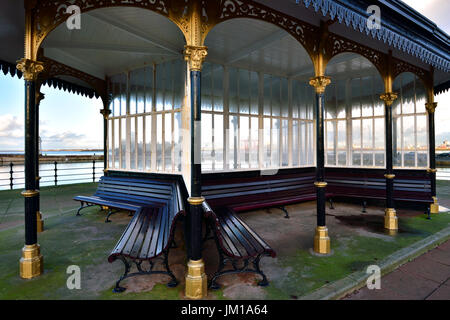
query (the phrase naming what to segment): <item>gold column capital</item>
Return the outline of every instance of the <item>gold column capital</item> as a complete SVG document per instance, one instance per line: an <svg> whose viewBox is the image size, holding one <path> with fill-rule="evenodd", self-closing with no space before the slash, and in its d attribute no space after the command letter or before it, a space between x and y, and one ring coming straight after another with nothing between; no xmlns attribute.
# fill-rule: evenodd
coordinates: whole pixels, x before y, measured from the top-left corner
<svg viewBox="0 0 450 320"><path fill-rule="evenodd" d="M101 109L100 112L106 120L107 118L108 120L109 115L111 114L111 110L107 109Z"/></svg>
<svg viewBox="0 0 450 320"><path fill-rule="evenodd" d="M184 54L185 60L189 62L189 66L191 71L201 71L203 62L207 55L208 51L206 46L192 46L186 45L185 48Z"/></svg>
<svg viewBox="0 0 450 320"><path fill-rule="evenodd" d="M323 94L325 91L326 86L330 84L331 82L331 78L327 76L318 76L310 78L309 84L314 87L317 94Z"/></svg>
<svg viewBox="0 0 450 320"><path fill-rule="evenodd" d="M424 104L426 105L425 106L428 113L434 113L437 106L437 102L428 102Z"/></svg>
<svg viewBox="0 0 450 320"><path fill-rule="evenodd" d="M384 101L387 106L391 106L393 103L398 97L397 93L391 92L387 92L385 93L380 95L380 99Z"/></svg>
<svg viewBox="0 0 450 320"><path fill-rule="evenodd" d="M16 68L22 72L24 76L24 79L28 81L35 81L37 78L40 72L44 71L44 66L43 62L37 61L36 61L29 59L24 58L22 59L17 61L17 63Z"/></svg>

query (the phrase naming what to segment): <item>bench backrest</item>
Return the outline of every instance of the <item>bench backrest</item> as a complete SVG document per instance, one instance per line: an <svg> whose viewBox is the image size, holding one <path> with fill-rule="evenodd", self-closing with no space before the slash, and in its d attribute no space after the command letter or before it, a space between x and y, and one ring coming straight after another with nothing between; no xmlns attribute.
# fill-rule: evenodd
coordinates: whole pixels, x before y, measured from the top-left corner
<svg viewBox="0 0 450 320"><path fill-rule="evenodd" d="M117 201L123 200L133 202L139 204L147 204L165 202L172 198L173 188L173 182L128 178L108 177L102 176L99 181L97 190L95 195L100 197Z"/></svg>
<svg viewBox="0 0 450 320"><path fill-rule="evenodd" d="M212 207L229 206L235 204L250 203L248 202L274 199L282 197L286 197L315 192L314 185L315 180L314 175L308 172L300 172L298 173L268 175L263 175L255 177L245 178L240 177L236 178L230 177L226 177L219 179L207 181L202 186L202 194Z"/></svg>

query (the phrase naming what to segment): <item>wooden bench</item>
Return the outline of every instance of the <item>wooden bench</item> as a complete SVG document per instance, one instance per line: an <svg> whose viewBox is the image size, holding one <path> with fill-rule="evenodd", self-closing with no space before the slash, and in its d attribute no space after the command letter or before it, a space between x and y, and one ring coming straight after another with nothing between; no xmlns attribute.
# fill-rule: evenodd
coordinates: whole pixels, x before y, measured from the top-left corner
<svg viewBox="0 0 450 320"><path fill-rule="evenodd" d="M276 257L275 251L244 222L236 215L232 209L223 207L213 211L205 200L202 205L205 213L205 217L208 219L213 231L214 237L219 254L219 267L211 279L209 285L213 289L217 289L221 287L216 281L219 277L227 274L246 273L246 272L255 273L262 276L262 280L257 284L261 286L266 286L269 284L267 278L260 268L260 260L262 256L267 256ZM225 270L224 269L229 261L231 265L231 269ZM253 268L248 265L252 264ZM241 262L241 266L237 265Z"/></svg>
<svg viewBox="0 0 450 320"><path fill-rule="evenodd" d="M77 212L78 217L81 210L88 207L97 205L103 208L107 207L108 213L105 222L110 222L109 217L114 213L113 209L135 212L144 206L158 205L161 202L169 200L172 195L172 182L163 180L149 179L144 179L117 177L110 177L102 176L99 181L97 190L93 196L77 196L73 199L82 203Z"/></svg>
<svg viewBox="0 0 450 320"><path fill-rule="evenodd" d="M202 194L213 209L225 206L236 212L252 210L268 207L276 207L281 209L285 214L285 218L290 218L285 205L316 199L316 189L314 185L315 175L313 171L295 171L293 170L281 171L274 175L263 175L253 173L250 177L235 176L231 173L216 175L202 182ZM331 200L331 194L327 193L327 197ZM330 203L332 208L332 200Z"/></svg>
<svg viewBox="0 0 450 320"><path fill-rule="evenodd" d="M126 289L120 286L120 282L127 278L138 275L153 274L167 274L171 279L167 287L175 287L178 282L169 267L168 259L169 251L171 245L176 246L174 238L177 216L185 214L185 207L178 182L173 182L171 186L171 196L169 200L160 201L156 204L143 207L137 210L124 232L109 256L108 261L111 263L117 259L119 259L124 263L125 269L124 273L116 283L113 292L122 292ZM161 260L164 270L158 270L154 269L156 259ZM133 262L135 264L137 271L130 273ZM148 266L144 266L144 262L148 262Z"/></svg>
<svg viewBox="0 0 450 320"><path fill-rule="evenodd" d="M366 212L366 200L372 199L377 200L386 200L386 181L384 175L384 170L376 170L353 169L346 168L346 170L334 168L327 168L325 172L325 179L328 183L327 189L336 197L349 198L358 198L363 200L363 212ZM425 170L394 170L395 175L393 196L395 201L421 203L426 205L432 203L431 192L431 182L429 177Z"/></svg>

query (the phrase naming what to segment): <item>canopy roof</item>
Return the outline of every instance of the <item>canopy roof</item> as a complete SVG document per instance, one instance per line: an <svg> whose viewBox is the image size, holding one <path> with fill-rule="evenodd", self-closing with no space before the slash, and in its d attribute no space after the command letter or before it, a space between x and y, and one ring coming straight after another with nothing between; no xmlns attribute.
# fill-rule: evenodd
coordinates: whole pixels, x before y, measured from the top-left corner
<svg viewBox="0 0 450 320"><path fill-rule="evenodd" d="M113 74L140 66L182 57L184 42L183 35L173 23L157 13L132 7L115 7L95 10L82 14L82 30L70 30L63 24L50 33L42 45L45 56L93 76L102 79ZM366 10L371 1L359 0L282 0L278 1L258 0L258 2L314 25L319 25L321 20L337 20L330 27L330 31L383 52L393 51L393 56L427 70L432 66L435 68L435 84L441 91L447 89L450 78L450 38L432 22L400 1L378 1L382 11L382 29L368 32L365 24ZM288 77L308 77L312 75L312 63L304 48L286 32L269 23L251 19L233 19L216 25L208 35L205 44L209 49L207 60ZM0 59L4 65L11 64L23 57L24 17L23 0L5 0L0 3ZM332 59L329 70L344 72L351 72L351 66L357 64L361 67L363 58L355 54L346 54ZM57 77L78 86L92 87L74 78Z"/></svg>

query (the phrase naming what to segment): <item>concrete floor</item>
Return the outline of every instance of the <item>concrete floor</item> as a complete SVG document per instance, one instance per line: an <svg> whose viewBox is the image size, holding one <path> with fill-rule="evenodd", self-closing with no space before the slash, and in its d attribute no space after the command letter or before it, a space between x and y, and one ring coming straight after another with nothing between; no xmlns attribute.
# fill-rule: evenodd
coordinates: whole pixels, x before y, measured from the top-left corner
<svg viewBox="0 0 450 320"><path fill-rule="evenodd" d="M4 263L0 264L0 299L184 299L184 279L186 262L182 222L177 226L176 239L179 248L171 250L169 258L171 268L181 284L172 290L165 287L169 277L156 275L130 278L122 283L128 290L121 294L114 294L110 291L123 270L122 262L107 263L107 258L131 218L124 211L111 216L112 223L104 223L105 213L96 207L86 209L81 217L75 217L77 204L71 197L81 194L92 194L95 189L95 184L89 184L42 189L42 210L45 220L45 231L38 236L44 257L45 274L28 282L18 278L18 262L23 244L23 223L18 219L23 201L18 192L0 193L0 209L5 207L0 224L0 251ZM450 213L442 213L427 221L422 211L399 209L398 213L399 219L399 231L397 235L390 235L385 232L383 226L384 207L369 204L367 212L363 214L359 204L335 202L335 210L327 209L327 221L333 254L326 257L317 257L311 253L316 222L315 201L286 206L291 218L286 220L281 209L273 208L243 213L239 216L266 241L277 253L277 258L265 257L261 260L261 266L271 284L264 288L257 286L258 276L251 274L228 275L218 279L223 288L216 291L210 290L207 299L297 299L326 284L342 278L355 271L364 269L389 255L450 225ZM79 265L82 271L82 289L76 291L66 289L66 267L73 264ZM208 276L213 274L218 265L218 256L214 241L210 240L205 243L203 255ZM443 185L441 189L446 190L447 185Z"/></svg>

